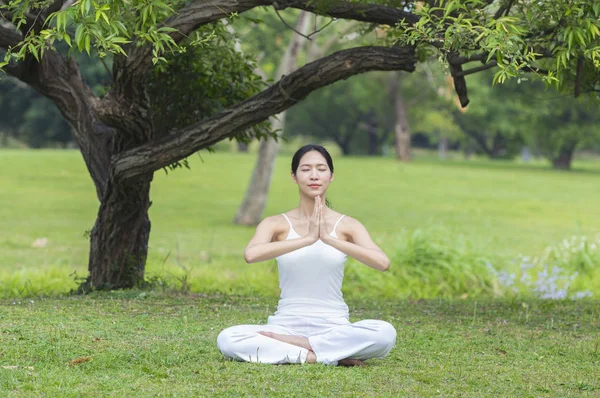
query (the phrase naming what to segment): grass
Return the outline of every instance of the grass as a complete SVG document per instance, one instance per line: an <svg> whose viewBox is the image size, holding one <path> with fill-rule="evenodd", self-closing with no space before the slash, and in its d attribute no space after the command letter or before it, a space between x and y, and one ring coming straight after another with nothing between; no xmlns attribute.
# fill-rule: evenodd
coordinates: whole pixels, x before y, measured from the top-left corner
<svg viewBox="0 0 600 398"><path fill-rule="evenodd" d="M409 164L401 164L390 158L336 157L336 180L330 190L329 198L336 210L354 216L365 224L376 241L390 254L400 247L398 240L419 229L432 230L467 243L469 249L501 264L514 258L520 253L536 257L547 246L574 235L596 236L600 219L597 205L600 201L600 162L588 160L576 164L573 172L556 172L543 163L526 164L456 159L444 162L422 155ZM148 277L157 280L169 279L196 292L218 292L243 295L260 294L275 297L278 293L275 262L247 266L243 261L242 252L254 229L234 225L231 221L242 198L254 164L255 154L218 153L191 157L192 170L179 170L168 175L161 171L156 173L151 192L152 206L150 210L152 225L147 271ZM85 276L89 243L85 233L92 228L98 206L94 188L78 152L53 150L32 151L0 150L0 223L0 288L6 296L62 293L76 286L73 275ZM265 215L278 214L297 204L297 192L289 177L289 154L279 156ZM49 239L45 247L35 249L31 244L40 237ZM353 296L352 285L346 285L346 295Z"/></svg>
<svg viewBox="0 0 600 398"><path fill-rule="evenodd" d="M398 330L397 344L387 359L369 361L365 368L339 368L320 365L272 366L225 361L216 348L216 336L223 328L237 324L262 324L277 306L277 276L274 261L246 266L241 254L254 229L230 224L250 176L255 156L225 153L203 154L204 163L192 157L192 171L156 172L151 194L152 229L147 274L157 289L72 296L61 294L76 286L74 276L86 274L88 241L84 233L92 227L98 205L94 189L79 154L73 151L0 151L0 292L0 392L7 397L202 396L460 396L591 397L600 395L600 307L597 300L538 300L516 297L494 300L487 298L410 300L404 283L438 290L413 290L427 297L443 294L444 285L455 284L471 291L489 288L482 272L480 258L493 259L494 265L506 264L520 253L539 257L545 248L573 235L595 236L598 232L600 187L597 183L600 164L592 159L577 163L575 172L554 172L542 164L453 159L444 163L421 153L412 164L400 164L391 159L337 158L336 179L329 196L336 209L360 219L393 260L391 272L383 274L349 261L345 286L352 321L371 318L389 320ZM280 156L265 215L283 212L297 203L297 193L288 176L289 155ZM593 264L585 251L579 266L587 273ZM178 294L168 288L173 285L203 294ZM448 268L469 276L469 280L445 273ZM46 246L33 248L32 242L46 237ZM158 287L168 281L165 291Z"/></svg>
<svg viewBox="0 0 600 398"><path fill-rule="evenodd" d="M413 397L436 396L469 397L495 396L552 397L591 397L600 394L600 311L596 301L573 302L428 300L410 301L403 300L377 301L366 299L349 302L353 321L369 318L384 319L392 323L398 331L397 344L387 359L370 361L365 368L343 368L320 365L276 366L239 363L224 360L216 348L216 337L221 329L236 324L264 322L276 305L276 299L162 294L155 292L130 291L79 297L4 300L0 302L0 392L8 397L51 396L71 397L130 396L315 396L402 396Z"/></svg>

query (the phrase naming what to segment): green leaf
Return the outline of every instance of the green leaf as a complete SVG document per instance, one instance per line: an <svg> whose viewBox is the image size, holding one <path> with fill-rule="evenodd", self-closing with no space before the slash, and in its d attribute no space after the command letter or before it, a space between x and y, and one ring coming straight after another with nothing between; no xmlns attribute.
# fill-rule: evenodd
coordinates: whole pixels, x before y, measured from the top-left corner
<svg viewBox="0 0 600 398"><path fill-rule="evenodd" d="M117 36L112 38L109 40L113 43L122 43L124 44L132 42L126 38Z"/></svg>
<svg viewBox="0 0 600 398"><path fill-rule="evenodd" d="M166 26L164 26L157 29L160 32L178 32L178 30L172 27Z"/></svg>
<svg viewBox="0 0 600 398"><path fill-rule="evenodd" d="M75 41L80 52L81 51L82 51L84 47L84 36L87 34L84 29L84 25L79 25L76 30L75 35Z"/></svg>
<svg viewBox="0 0 600 398"><path fill-rule="evenodd" d="M88 55L90 55L90 51L91 43L90 35L86 35L85 38L85 49Z"/></svg>
<svg viewBox="0 0 600 398"><path fill-rule="evenodd" d="M63 39L69 46L70 47L72 46L71 41L71 39L68 33L64 33L63 35Z"/></svg>

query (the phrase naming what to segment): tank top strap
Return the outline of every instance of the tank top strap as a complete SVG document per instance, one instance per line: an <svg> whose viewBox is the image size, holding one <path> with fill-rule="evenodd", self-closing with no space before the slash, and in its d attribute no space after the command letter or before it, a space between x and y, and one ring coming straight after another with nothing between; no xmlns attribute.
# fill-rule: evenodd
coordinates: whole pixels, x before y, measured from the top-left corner
<svg viewBox="0 0 600 398"><path fill-rule="evenodd" d="M289 219L285 213L282 213L282 214L287 221L290 227L290 229L293 229L291 221Z"/></svg>
<svg viewBox="0 0 600 398"><path fill-rule="evenodd" d="M334 226L333 231L332 229L332 233L335 233L337 227L339 223L342 219L343 217L344 219L345 215L342 215L338 220Z"/></svg>

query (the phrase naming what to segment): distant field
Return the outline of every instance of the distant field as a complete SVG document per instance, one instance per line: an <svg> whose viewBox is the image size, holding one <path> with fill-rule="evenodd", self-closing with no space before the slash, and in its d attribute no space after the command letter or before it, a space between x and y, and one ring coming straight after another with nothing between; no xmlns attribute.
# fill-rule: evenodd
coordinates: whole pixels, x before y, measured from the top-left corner
<svg viewBox="0 0 600 398"><path fill-rule="evenodd" d="M328 197L336 210L353 216L362 222L387 252L393 252L403 231L432 228L467 241L474 249L494 258L508 260L520 254L539 255L546 246L574 235L596 236L600 231L600 162L589 160L575 164L572 172L554 172L545 163L525 164L498 161L457 159L443 162L427 156L418 156L411 164L401 164L390 158L340 157L335 158L336 176ZM147 270L150 277L179 278L179 283L191 284L192 290L276 295L277 287L274 263L246 265L242 256L243 248L254 232L252 228L234 226L231 221L242 198L254 164L255 154L218 153L191 157L192 170L178 170L167 175L162 171L156 173L151 193L152 206L150 212L152 229ZM94 188L78 151L44 151L0 150L0 290L13 293L34 294L65 291L75 286L73 273L83 277L86 273L88 241L84 234L92 227L98 206ZM282 212L297 205L297 189L289 177L289 155L279 157L265 216ZM31 244L39 238L48 238L45 248L34 248Z"/></svg>

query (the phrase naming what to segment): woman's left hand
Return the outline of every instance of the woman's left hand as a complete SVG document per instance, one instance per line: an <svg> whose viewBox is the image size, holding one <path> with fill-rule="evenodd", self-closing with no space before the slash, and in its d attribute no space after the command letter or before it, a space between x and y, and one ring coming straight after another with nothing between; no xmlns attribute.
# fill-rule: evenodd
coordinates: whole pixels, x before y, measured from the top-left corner
<svg viewBox="0 0 600 398"><path fill-rule="evenodd" d="M324 207L325 207L322 201L322 199L319 199L319 211L320 219L319 236L320 240L324 242L325 243L329 242L333 238L329 233L327 229L327 228L324 215Z"/></svg>

